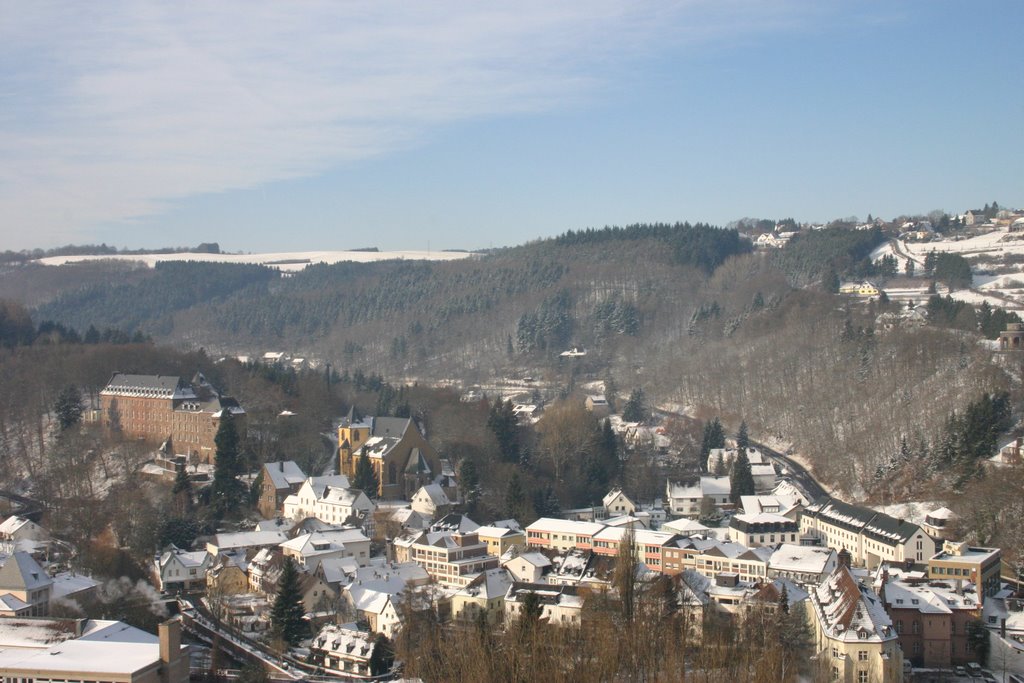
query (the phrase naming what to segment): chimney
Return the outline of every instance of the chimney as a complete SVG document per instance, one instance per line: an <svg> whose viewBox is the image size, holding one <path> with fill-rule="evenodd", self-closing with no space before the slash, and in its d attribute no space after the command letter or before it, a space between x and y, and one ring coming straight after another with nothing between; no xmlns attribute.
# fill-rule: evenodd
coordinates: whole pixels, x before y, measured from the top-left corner
<svg viewBox="0 0 1024 683"><path fill-rule="evenodd" d="M839 566L849 569L851 568L852 558L850 553L845 547L839 551L837 558Z"/></svg>
<svg viewBox="0 0 1024 683"><path fill-rule="evenodd" d="M160 683L183 683L189 680L189 647L182 648L181 622L179 618L174 618L160 624L158 628L160 661Z"/></svg>
<svg viewBox="0 0 1024 683"><path fill-rule="evenodd" d="M165 664L169 664L180 657L181 643L181 628L179 620L169 620L158 625L160 661Z"/></svg>
<svg viewBox="0 0 1024 683"><path fill-rule="evenodd" d="M279 471L282 472L284 471L284 461L279 461Z"/></svg>

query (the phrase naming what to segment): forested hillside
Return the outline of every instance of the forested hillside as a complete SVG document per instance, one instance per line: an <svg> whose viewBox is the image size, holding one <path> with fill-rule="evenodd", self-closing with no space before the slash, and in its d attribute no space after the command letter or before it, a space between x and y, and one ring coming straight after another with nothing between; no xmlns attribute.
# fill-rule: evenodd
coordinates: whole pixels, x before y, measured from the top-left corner
<svg viewBox="0 0 1024 683"><path fill-rule="evenodd" d="M738 423L744 416L755 434L792 441L826 480L849 491L892 497L935 484L960 487L964 481L933 457L946 422L986 394L1010 391L1009 405L1017 406L1019 363L979 347L978 321L989 336L1007 317L989 310L942 315L938 300L934 324L924 328L876 329L875 316L892 303L863 304L832 294L840 277L876 275L878 267L867 258L884 237L878 230L831 229L798 235L785 249L754 253L738 232L701 225L660 224L578 231L461 261L315 265L286 278L263 267L176 263L141 272L118 266L108 288L88 278L82 287L53 285L61 268L15 267L0 274L0 294L13 296L35 277L48 283L50 298L31 313L37 322L49 318L66 325L137 329L161 341L221 354L251 354L274 349L329 361L340 370L376 373L394 381L455 381L480 385L498 378L530 375L545 381L551 398L591 379L611 380L623 394L641 386L654 403L671 403ZM587 349L586 356L569 360L558 354L573 346Z"/></svg>

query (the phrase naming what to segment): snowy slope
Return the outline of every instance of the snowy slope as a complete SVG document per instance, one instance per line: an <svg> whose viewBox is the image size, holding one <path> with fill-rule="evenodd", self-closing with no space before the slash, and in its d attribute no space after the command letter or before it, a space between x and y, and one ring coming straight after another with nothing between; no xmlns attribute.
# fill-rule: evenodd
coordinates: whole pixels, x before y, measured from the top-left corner
<svg viewBox="0 0 1024 683"><path fill-rule="evenodd" d="M37 260L40 264L58 266L70 263L100 260L112 260L143 263L152 268L157 262L170 261L188 261L257 264L268 265L286 271L297 271L315 263L364 262L401 259L408 260L427 260L442 261L463 259L472 256L471 252L415 251L371 252L366 251L313 251L309 252L288 252L253 254L221 254L187 253L133 255L88 255L47 257Z"/></svg>

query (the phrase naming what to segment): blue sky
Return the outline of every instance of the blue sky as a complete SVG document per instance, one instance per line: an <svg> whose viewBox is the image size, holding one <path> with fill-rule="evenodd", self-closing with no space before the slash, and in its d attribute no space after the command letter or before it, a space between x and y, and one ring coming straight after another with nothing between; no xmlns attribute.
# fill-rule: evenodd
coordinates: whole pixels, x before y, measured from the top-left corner
<svg viewBox="0 0 1024 683"><path fill-rule="evenodd" d="M215 241L228 251L309 250L377 246L383 249L472 248L513 244L571 229L643 221L704 221L721 224L746 216L818 221L837 217L966 210L989 201L1024 207L1024 54L1020 48L1024 2L823 2L718 0L646 3L600 0L572 3L225 2L169 5L149 2L28 3L0 0L0 249L93 242L144 248Z"/></svg>

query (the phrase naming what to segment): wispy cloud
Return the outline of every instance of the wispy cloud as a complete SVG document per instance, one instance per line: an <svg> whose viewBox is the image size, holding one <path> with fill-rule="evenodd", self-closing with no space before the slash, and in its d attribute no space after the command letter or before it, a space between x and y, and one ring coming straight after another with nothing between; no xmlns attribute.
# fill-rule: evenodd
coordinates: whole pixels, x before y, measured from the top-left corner
<svg viewBox="0 0 1024 683"><path fill-rule="evenodd" d="M639 4L622 0L410 3L386 2L263 2L223 0L215 3L111 2L0 2L0 226L4 246L18 247L87 239L90 229L159 212L177 199L321 173L329 168L414 145L433 127L476 117L546 111L575 104L599 92L603 82L629 68L630 60L663 45L722 38L791 21L793 13L773 3L688 2Z"/></svg>

